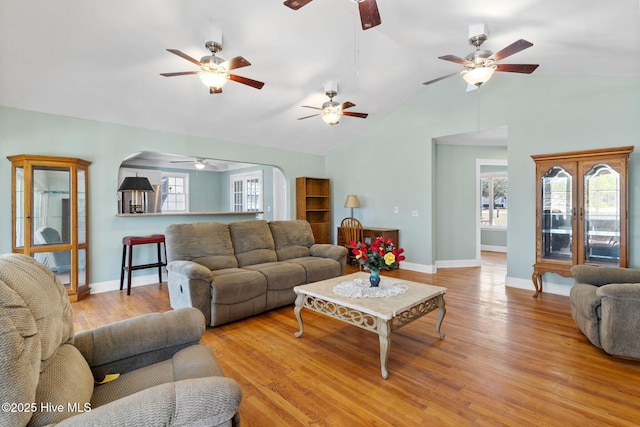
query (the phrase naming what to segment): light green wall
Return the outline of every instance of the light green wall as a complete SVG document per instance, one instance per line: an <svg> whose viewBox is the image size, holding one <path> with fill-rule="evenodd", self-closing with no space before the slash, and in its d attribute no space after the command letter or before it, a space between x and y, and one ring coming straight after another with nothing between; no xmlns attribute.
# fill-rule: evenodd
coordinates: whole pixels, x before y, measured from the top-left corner
<svg viewBox="0 0 640 427"><path fill-rule="evenodd" d="M437 221L437 210L434 204L434 155L432 138L507 125L508 129L509 219L507 276L530 281L535 255L535 167L530 155L535 154L637 144L640 139L640 79L628 79L526 76L501 73L481 88L468 94L459 79L449 79L428 87L423 92L355 138L326 156L326 175L332 177L335 202L341 206L347 193L357 194L364 202L362 209L357 210L364 223L371 226L392 226L400 228L400 243L406 250L407 262L434 266L438 252L434 245L441 226ZM629 233L631 266L640 267L640 198L636 189L640 183L640 153L636 151L630 157ZM335 209L334 220L345 215L345 209ZM419 217L410 216L411 209L419 210ZM393 206L400 206L399 214L393 214Z"/></svg>
<svg viewBox="0 0 640 427"><path fill-rule="evenodd" d="M122 235L161 232L170 223L213 219L209 217L161 217L127 218L116 217L117 201L117 169L124 158L137 151L152 151L269 164L281 167L288 181L290 199L295 200L295 176L331 177L334 227L350 211L342 206L347 194L358 194L362 207L354 212L368 226L400 228L400 244L405 248L408 262L420 265L434 265L438 252L436 245L439 224L434 202L436 191L434 138L506 125L509 137L508 166L510 192L507 276L530 280L531 266L535 261L535 168L530 156L535 154L637 144L640 134L640 79L628 79L526 76L501 73L479 90L467 93L462 82L454 78L426 87L424 91L347 143L325 156L308 155L212 139L173 134L98 122L30 112L0 107L0 156L23 153L57 155L84 158L94 163L90 168L90 196L91 282L118 279L119 273ZM629 174L630 185L629 210L630 266L640 268L640 197L635 189L640 185L640 152L631 154ZM10 252L10 207L7 202L0 211L4 226L0 230L0 251ZM9 162L0 163L0 172L8 184L10 177ZM10 201L9 184L0 187L0 196ZM230 221L234 219L215 216L215 220ZM295 205L291 203L291 217L295 218ZM419 216L410 216L413 209Z"/></svg>
<svg viewBox="0 0 640 427"><path fill-rule="evenodd" d="M219 212L229 210L223 208L223 203L221 195L222 179L219 172L209 171L188 171L182 170L181 172L189 174L189 208L190 212Z"/></svg>
<svg viewBox="0 0 640 427"><path fill-rule="evenodd" d="M119 280L122 249L121 237L128 235L143 235L162 232L169 224L212 220L226 222L238 220L238 216L200 216L118 217L117 179L119 166L127 156L140 151L157 151L189 156L207 157L244 162L272 164L281 168L287 180L290 200L295 200L295 176L324 176L324 162L323 157L213 139L174 134L99 122L31 112L0 107L0 156L4 158L9 155L25 153L83 158L92 162L89 169L90 247L90 283ZM0 161L0 175L5 185L0 186L0 197L6 201L0 209L0 253L11 252L10 161ZM153 245L140 246L140 257L153 259ZM295 219L295 204L291 204L290 216ZM139 274L150 274L145 270L141 270Z"/></svg>
<svg viewBox="0 0 640 427"><path fill-rule="evenodd" d="M493 246L500 247L507 247L507 231L502 230L481 229L481 245Z"/></svg>
<svg viewBox="0 0 640 427"><path fill-rule="evenodd" d="M436 144L435 169L436 174L435 187L434 222L438 225L434 228L435 244L435 260L440 261L465 260L475 260L477 252L476 232L479 220L479 214L477 210L478 196L476 192L476 176L477 172L476 159L506 159L508 150L504 147L462 145Z"/></svg>

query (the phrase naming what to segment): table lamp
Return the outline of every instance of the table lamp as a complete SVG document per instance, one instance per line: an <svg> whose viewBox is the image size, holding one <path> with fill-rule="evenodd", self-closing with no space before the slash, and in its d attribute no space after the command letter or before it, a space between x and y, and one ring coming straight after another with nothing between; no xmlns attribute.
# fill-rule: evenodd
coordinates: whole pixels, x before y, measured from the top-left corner
<svg viewBox="0 0 640 427"><path fill-rule="evenodd" d="M144 213L146 210L146 192L155 192L147 177L138 177L137 175L134 177L125 177L118 189L119 192L132 192L131 199L129 203L129 213L135 214L140 213ZM122 213L125 213L125 205L124 194L122 200Z"/></svg>
<svg viewBox="0 0 640 427"><path fill-rule="evenodd" d="M355 208L359 208L360 204L357 196L355 195L348 195L345 202L344 207L349 208L351 208L351 217L353 217L354 213L353 209Z"/></svg>

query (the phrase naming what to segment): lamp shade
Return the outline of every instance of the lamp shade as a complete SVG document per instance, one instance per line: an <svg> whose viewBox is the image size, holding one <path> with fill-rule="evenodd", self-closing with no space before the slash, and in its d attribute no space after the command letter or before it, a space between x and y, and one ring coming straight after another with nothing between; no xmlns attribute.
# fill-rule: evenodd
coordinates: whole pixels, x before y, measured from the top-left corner
<svg viewBox="0 0 640 427"><path fill-rule="evenodd" d="M125 177L118 189L119 192L132 192L136 191L147 192L153 192L155 191L146 177L139 177Z"/></svg>
<svg viewBox="0 0 640 427"><path fill-rule="evenodd" d="M348 195L346 199L344 207L349 208L359 208L360 206L359 200L357 196L355 195Z"/></svg>

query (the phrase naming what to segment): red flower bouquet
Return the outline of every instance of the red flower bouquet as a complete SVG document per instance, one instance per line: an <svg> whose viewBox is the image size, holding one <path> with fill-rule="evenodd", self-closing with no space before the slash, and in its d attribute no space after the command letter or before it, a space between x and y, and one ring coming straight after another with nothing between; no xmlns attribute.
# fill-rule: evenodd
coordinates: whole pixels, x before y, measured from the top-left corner
<svg viewBox="0 0 640 427"><path fill-rule="evenodd" d="M381 237L377 237L373 243L349 242L354 248L352 251L359 263L363 266L365 270L373 270L378 271L382 269L395 269L399 268L399 262L405 259L403 248L396 248L392 240Z"/></svg>

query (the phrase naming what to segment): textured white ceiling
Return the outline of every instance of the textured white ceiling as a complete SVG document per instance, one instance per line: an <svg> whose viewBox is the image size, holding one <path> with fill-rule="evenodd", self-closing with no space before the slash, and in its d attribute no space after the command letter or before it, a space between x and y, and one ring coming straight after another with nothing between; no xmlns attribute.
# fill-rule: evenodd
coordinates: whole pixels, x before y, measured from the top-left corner
<svg viewBox="0 0 640 427"><path fill-rule="evenodd" d="M509 58L505 63L539 63L535 74L557 76L582 75L640 78L640 2L636 0L617 0L613 3L600 0L403 0L377 0L383 24L367 31L361 29L356 4L350 0L315 0L296 12L284 6L281 0L113 0L108 2L92 0L0 0L0 105L24 109L310 153L325 154L393 111L412 97L428 89L422 82L459 70L460 65L436 59L448 53L463 57L474 50L467 42L469 24L486 23L490 37L483 47L495 52L522 37L535 45ZM165 51L166 47L178 49L198 59L207 53L203 43L220 30L223 34L223 59L243 55L253 66L236 70L235 74L266 82L262 91L230 81L222 94L211 96L196 76L163 78L158 73L193 70L195 65ZM367 119L344 117L338 126L329 127L318 117L300 121L295 119L314 113L300 105L320 105L325 101L324 84L331 80L339 82L338 102L350 101L356 104L352 111L370 113ZM461 91L467 88L462 78L458 77ZM489 84L479 90L491 90Z"/></svg>

